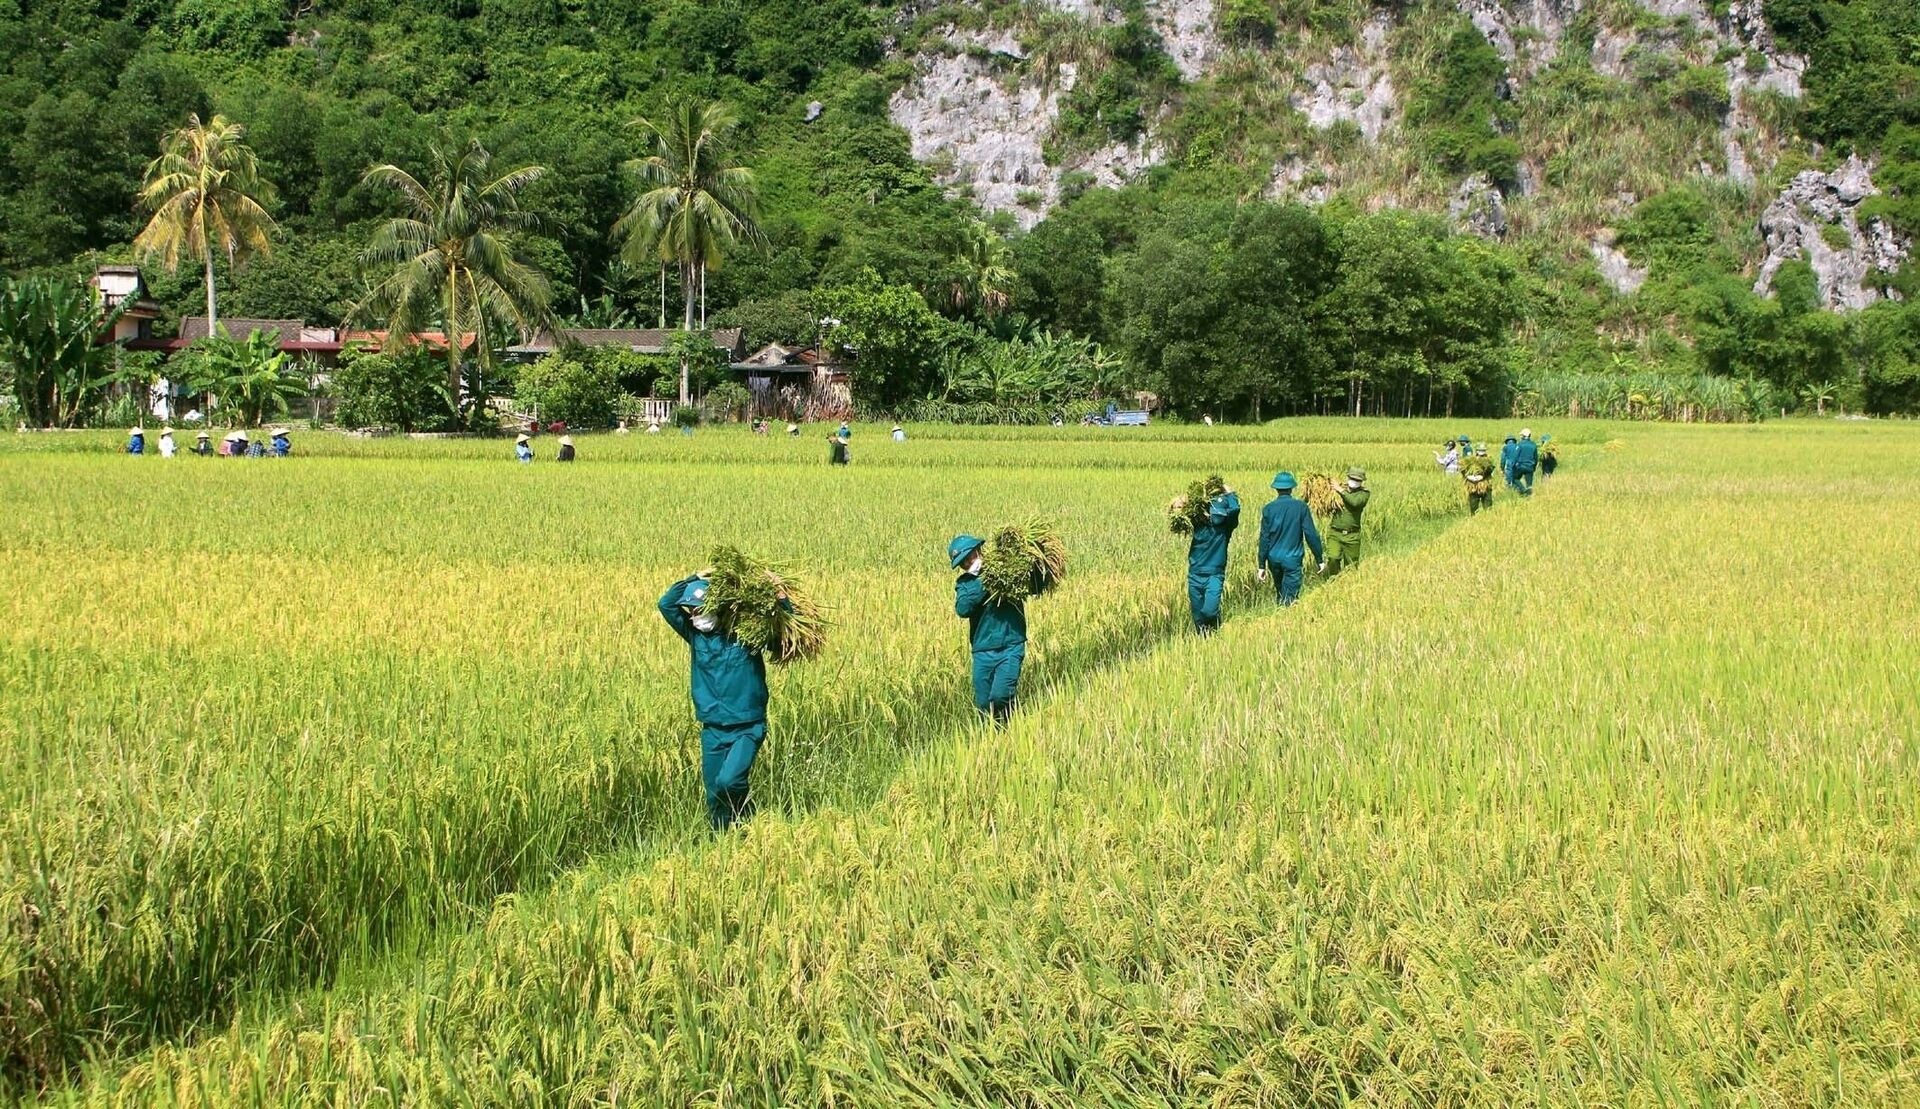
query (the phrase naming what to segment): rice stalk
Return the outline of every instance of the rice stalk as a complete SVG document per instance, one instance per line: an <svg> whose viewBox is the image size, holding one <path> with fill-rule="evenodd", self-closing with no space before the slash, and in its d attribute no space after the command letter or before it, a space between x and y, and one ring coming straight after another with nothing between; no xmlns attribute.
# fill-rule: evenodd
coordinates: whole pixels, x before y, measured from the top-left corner
<svg viewBox="0 0 1920 1109"><path fill-rule="evenodd" d="M785 564L761 562L733 547L723 545L712 550L707 609L746 646L778 665L817 658L824 646L828 624L823 608ZM786 604L779 603L784 591Z"/></svg>

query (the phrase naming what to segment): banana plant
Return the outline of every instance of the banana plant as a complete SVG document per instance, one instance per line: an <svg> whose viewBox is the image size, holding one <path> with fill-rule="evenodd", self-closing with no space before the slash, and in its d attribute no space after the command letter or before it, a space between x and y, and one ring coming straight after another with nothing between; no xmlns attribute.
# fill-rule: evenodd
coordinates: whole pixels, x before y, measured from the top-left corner
<svg viewBox="0 0 1920 1109"><path fill-rule="evenodd" d="M78 284L46 277L15 281L0 277L0 362L10 370L14 391L27 422L42 427L73 427L84 419L116 377L116 348L100 340L110 333L125 308L115 307L102 312L89 290Z"/></svg>

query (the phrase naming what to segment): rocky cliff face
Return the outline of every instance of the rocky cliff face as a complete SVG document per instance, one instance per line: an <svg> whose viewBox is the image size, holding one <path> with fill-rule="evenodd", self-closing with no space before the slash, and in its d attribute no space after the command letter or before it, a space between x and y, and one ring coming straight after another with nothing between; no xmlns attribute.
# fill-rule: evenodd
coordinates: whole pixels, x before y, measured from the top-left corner
<svg viewBox="0 0 1920 1109"><path fill-rule="evenodd" d="M1880 219L1861 220L1859 206L1878 191L1872 184L1870 166L1854 157L1827 175L1810 169L1799 174L1766 209L1760 221L1768 249L1755 286L1757 292L1766 293L1781 266L1804 257L1810 262L1826 305L1843 309L1862 309L1883 297L1880 275L1896 271L1908 256L1908 249Z"/></svg>
<svg viewBox="0 0 1920 1109"><path fill-rule="evenodd" d="M913 57L914 75L892 98L891 117L910 134L915 155L935 167L938 181L968 191L987 210L1011 212L1022 226L1033 226L1060 197L1062 180L1081 173L1097 184L1123 184L1165 157L1151 134L1132 144L1113 144L1049 164L1046 148L1064 97L1082 77L1073 64L1061 64L1048 82L1030 66L1014 32L946 30L941 49ZM1720 125L1720 157L1674 168L1675 179L1698 173L1749 187L1777 162L1782 141L1768 132L1754 106L1759 96L1799 97L1805 60L1781 49L1765 23L1762 0L1730 0L1724 16L1716 17L1707 0L1633 0L1648 17L1622 21L1611 7L1592 44L1591 65L1601 75L1633 81L1644 66L1716 63L1725 75L1729 106ZM1802 174L1768 207L1760 225L1769 250L1759 269L1759 287L1766 289L1779 266L1799 255L1811 260L1830 307L1857 308L1881 296L1872 274L1905 257L1907 249L1881 223L1857 219L1858 202L1874 192L1868 165L1852 164L1830 174ZM1394 16L1376 10L1352 36L1301 40L1325 43L1290 61L1293 85L1286 100L1309 129L1351 125L1368 144L1393 143L1409 82L1394 51ZM1568 31L1596 0L1452 0L1506 60L1512 89L1522 89L1568 48ZM1146 0L1146 11L1185 81L1206 80L1234 55L1212 28L1213 0ZM1508 198L1489 182L1476 178L1425 191L1465 228L1490 237L1508 234ZM1350 180L1323 156L1303 148L1276 163L1267 195L1319 202ZM1600 229L1589 244L1597 266L1614 288L1631 293L1644 279ZM1049 8L1100 24L1121 18L1118 9L1100 0L1038 0ZM1540 190L1540 159L1529 154L1522 161L1522 191ZM1636 199L1625 193L1605 207L1619 214Z"/></svg>
<svg viewBox="0 0 1920 1109"><path fill-rule="evenodd" d="M1115 144L1077 157L1068 165L1050 165L1043 147L1058 114L1061 97L1072 89L1079 76L1073 63L1062 64L1050 84L1027 71L1025 54L1015 36L1005 32L977 32L948 29L944 35L953 52L917 56L915 77L891 98L890 117L909 134L914 158L933 166L940 184L967 189L982 209L1011 212L1023 227L1032 227L1059 198L1061 180L1069 171L1089 174L1097 185L1120 185L1156 160L1149 142Z"/></svg>

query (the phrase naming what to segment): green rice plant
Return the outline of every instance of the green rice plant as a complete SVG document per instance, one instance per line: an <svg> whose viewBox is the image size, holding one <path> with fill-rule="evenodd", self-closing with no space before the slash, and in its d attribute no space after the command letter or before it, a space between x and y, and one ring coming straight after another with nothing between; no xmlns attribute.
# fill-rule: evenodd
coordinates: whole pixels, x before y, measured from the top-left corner
<svg viewBox="0 0 1920 1109"><path fill-rule="evenodd" d="M1170 502L1167 510L1169 529L1175 534L1191 534L1208 519L1212 500L1224 494L1226 490L1224 479L1218 474L1213 474L1205 478L1191 483L1185 492Z"/></svg>
<svg viewBox="0 0 1920 1109"><path fill-rule="evenodd" d="M1066 551L1054 526L1047 521L1036 519L1023 523L1005 525L995 531L985 544L981 581L989 598L998 603L1013 603L1044 594L1059 584L1066 576Z"/></svg>
<svg viewBox="0 0 1920 1109"><path fill-rule="evenodd" d="M1037 693L1005 731L959 725L917 750L873 802L763 815L745 836L689 839L602 860L486 911L482 921L359 978L296 998L264 998L206 1034L123 1059L97 1057L46 1105L577 1104L722 1100L776 1105L1221 1105L1912 1104L1920 1099L1915 1053L1920 783L1910 725L1915 645L1885 631L1920 620L1911 520L1920 509L1920 435L1900 426L1822 427L1636 427L1634 447L1672 464L1656 470L1599 451L1536 493L1313 589L1299 607L1231 618L1213 638L1175 637ZM1804 520L1826 510L1840 476L1877 510L1851 532L1846 572L1804 558ZM1511 650L1462 629L1542 629ZM1062 587L1109 593L1118 578L1104 565ZM1475 576L1461 565L1498 565L1517 549L1527 564ZM1413 472L1384 472L1376 493L1412 487ZM1159 532L1157 495L1127 502Z"/></svg>
<svg viewBox="0 0 1920 1109"><path fill-rule="evenodd" d="M1299 480L1300 496L1315 517L1328 518L1340 510L1343 503L1336 481L1327 473L1315 471L1303 474Z"/></svg>
<svg viewBox="0 0 1920 1109"><path fill-rule="evenodd" d="M706 608L746 646L778 664L817 658L825 644L828 621L821 605L788 566L756 561L730 545L716 546L711 555Z"/></svg>

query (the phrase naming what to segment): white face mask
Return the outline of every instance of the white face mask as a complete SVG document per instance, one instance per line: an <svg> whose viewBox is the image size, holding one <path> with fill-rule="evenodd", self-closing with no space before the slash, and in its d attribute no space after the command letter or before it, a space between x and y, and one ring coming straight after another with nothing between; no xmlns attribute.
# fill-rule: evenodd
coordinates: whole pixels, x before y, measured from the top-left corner
<svg viewBox="0 0 1920 1109"><path fill-rule="evenodd" d="M981 572L984 563L983 556L975 552L966 565L966 572L970 575L977 575Z"/></svg>
<svg viewBox="0 0 1920 1109"><path fill-rule="evenodd" d="M717 626L717 619L713 616L703 612L692 614L690 620L694 628L702 632L712 632Z"/></svg>

